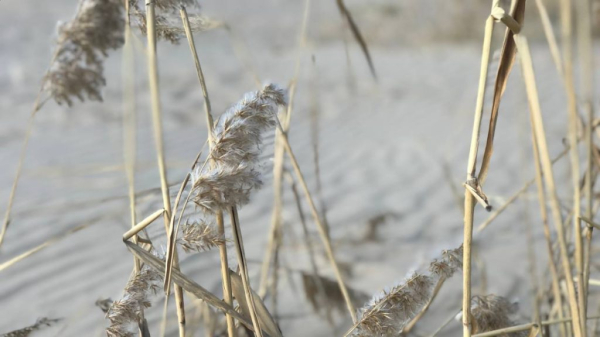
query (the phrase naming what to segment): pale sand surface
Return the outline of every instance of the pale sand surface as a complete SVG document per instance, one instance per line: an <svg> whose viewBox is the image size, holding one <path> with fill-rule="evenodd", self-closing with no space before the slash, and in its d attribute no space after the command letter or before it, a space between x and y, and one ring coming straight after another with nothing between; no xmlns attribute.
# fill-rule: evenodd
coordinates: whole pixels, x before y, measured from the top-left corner
<svg viewBox="0 0 600 337"><path fill-rule="evenodd" d="M372 51L380 82L374 83L357 46L350 41L351 74L346 60L339 16L332 2L314 2L311 36L335 35L339 38L314 38L304 54L291 130L291 141L311 188L316 191L310 123L311 103L320 109L319 148L324 200L339 262L353 266L348 284L370 295L403 279L412 270L421 268L444 249L456 248L462 240L462 216L443 168L447 164L453 183L460 188L466 166L479 66L480 42L416 46L374 44ZM125 175L122 169L120 52L113 52L106 66L105 103L76 103L72 109L48 103L38 115L14 209L13 221L0 252L0 263L89 220L101 217L99 222L0 273L0 333L31 325L39 317L63 318L62 323L35 336L101 336L108 321L94 303L100 297L118 298L132 268L132 258L120 238L129 225ZM39 81L50 57L55 22L70 18L76 1L26 1L4 0L0 4L0 65L0 159L3 164L0 176L0 208L4 212L26 123ZM302 1L261 1L231 3L207 2L206 13L232 22L245 39L261 79L286 85L292 76ZM187 46L184 40L179 46L161 44L159 54L165 141L170 183L179 183L206 137L201 95ZM525 229L527 216L534 222L540 275L545 276L546 257L534 189L530 190L528 202L519 201L476 238L481 260L486 262L487 291L519 300L524 322L530 319L530 302ZM519 70L516 66L502 105L494 157L485 191L497 207L533 176L527 104ZM235 56L223 30L196 35L215 113L220 113L256 85ZM304 297L298 273L282 274L280 306L281 328L286 336L337 336L351 325L346 314L337 315L335 335L324 320L313 313ZM560 153L567 123L564 93L545 44L533 45L534 61L552 156ZM253 285L258 286L258 276L267 238L272 204L271 174L266 173L264 186L240 212ZM158 188L146 79L139 76L139 125L136 187L138 191ZM302 233L291 194L286 189L284 219L295 235L286 237L281 263L296 270L310 270L305 248L299 243ZM214 251L193 255L183 254L182 270L208 289L220 293L218 252ZM448 283L417 330L428 334L460 307L460 275ZM370 218L383 213L396 214L381 226L378 241L362 242ZM160 206L160 195L153 193L139 198L139 216L148 215ZM147 314L153 331L158 331L163 297L157 296ZM568 161L559 163L556 177L561 186L569 186ZM461 325L453 322L443 335L457 336ZM150 232L161 243L162 224L158 221ZM482 283L480 269L474 268L474 287L479 290ZM333 275L321 253L318 264L326 275ZM175 312L171 312L170 336L176 336ZM565 206L570 204L569 188L562 188ZM476 224L489 216L478 207ZM145 72L145 60L140 54L138 71ZM263 169L268 173L273 167L269 160ZM272 147L267 145L264 152L272 156ZM314 243L319 244L313 221Z"/></svg>

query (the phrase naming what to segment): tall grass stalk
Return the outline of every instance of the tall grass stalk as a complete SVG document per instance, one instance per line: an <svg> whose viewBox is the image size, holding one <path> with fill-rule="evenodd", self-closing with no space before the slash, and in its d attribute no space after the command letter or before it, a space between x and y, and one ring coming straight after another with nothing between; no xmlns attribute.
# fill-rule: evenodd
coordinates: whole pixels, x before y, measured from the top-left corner
<svg viewBox="0 0 600 337"><path fill-rule="evenodd" d="M281 134L284 146L292 164L292 166L307 200L314 220L316 222L318 231L325 248L326 254L334 270L335 276L345 301L346 305L354 323L357 322L356 312L350 296L335 258L332 245L326 228L319 216L317 209L295 156L293 152L286 133L281 125L279 119L277 119L277 126Z"/></svg>
<svg viewBox="0 0 600 337"><path fill-rule="evenodd" d="M125 16L124 37L122 71L123 95L123 151L125 171L127 182L131 227L134 228L137 222L136 217L135 176L136 152L136 117L135 84L135 57L132 42L132 35L130 22L129 5L129 1L125 0ZM134 256L134 264L133 271L135 275L141 272L141 263L138 258ZM144 310L142 306L140 309L140 320L144 321ZM137 243L137 236L133 236L133 242ZM144 333L140 328L139 335L143 336Z"/></svg>
<svg viewBox="0 0 600 337"><path fill-rule="evenodd" d="M527 41L523 36L516 36L515 41L518 46L520 56L521 64L523 68L526 89L532 114L536 140L539 148L540 160L542 164L543 176L546 184L547 192L550 196L550 199L553 218L556 227L558 240L568 296L571 315L573 319L573 331L576 337L584 336L582 334L579 308L572 274L571 273L571 265L560 206L554 180L554 176L545 134L535 79L535 75Z"/></svg>
<svg viewBox="0 0 600 337"><path fill-rule="evenodd" d="M577 143L578 124L577 101L573 80L572 37L572 10L571 1L567 0L560 0L561 18L561 24L564 71L565 88L567 97L567 105L569 121L569 128L568 137L569 141L572 145L570 151L572 183L573 187L573 214L572 223L574 232L575 254L575 264L577 276L580 280L583 280L583 247L580 218L581 214L581 191L579 187L580 171L579 153ZM586 325L584 320L585 316L580 316L584 312L585 298L585 288L581 286L578 293L578 315L572 313L573 317L578 316L580 317L579 327L575 326L575 335L580 334L586 337Z"/></svg>
<svg viewBox="0 0 600 337"><path fill-rule="evenodd" d="M182 20L186 36L194 62L199 82L201 86L204 102L204 106L209 142L209 148L212 149L213 139L212 141L213 125L214 123L211 111L211 105L205 80L201 65L197 52L192 32L190 28L186 7L182 5L180 9L180 13ZM220 244L219 248L223 294L224 300L229 305L233 304L231 284L228 262L228 257L226 244ZM223 239L225 236L225 230L223 218L223 214L220 210L216 215L216 220L218 233ZM232 316L227 313L226 317L228 336L232 337L236 336L235 324Z"/></svg>
<svg viewBox="0 0 600 337"><path fill-rule="evenodd" d="M591 21L592 9L589 0L576 0L577 26L577 35L580 66L580 85L582 105L587 123L585 131L586 159L586 170L584 192L586 200L585 208L586 212L585 214L588 219L593 219L593 180L593 163L595 148L592 137L594 116L593 103L594 82L593 78L594 66L593 61L592 38L592 26ZM588 288L590 269L591 243L593 231L593 227L588 223L584 232L585 238L583 250L583 282L580 282L581 291L583 294L583 302L581 306L581 318L587 317ZM581 323L585 326L585 321Z"/></svg>
<svg viewBox="0 0 600 337"><path fill-rule="evenodd" d="M473 128L467 168L467 181L476 180L476 168L477 156L484 102L487 76L490 57L491 42L494 26L494 20L490 15L487 19L485 25L484 38L482 52L478 90L476 104ZM470 303L471 305L471 252L475 198L469 190L465 188L464 207L464 227L463 250L463 293L462 302L463 316L462 320L463 326L463 336L467 337L471 336ZM493 7L497 5L497 1L494 1Z"/></svg>
<svg viewBox="0 0 600 337"><path fill-rule="evenodd" d="M281 228L283 201L283 168L285 151L281 141L281 134L279 130L276 130L273 175L274 203L268 242L262 266L258 294L263 298L267 291L269 269L271 264L272 256L275 252L281 239ZM294 101L301 63L302 52L304 48L310 11L310 0L305 0L301 29L299 34L294 73L289 86L289 101L282 125L284 131L288 132L290 127ZM278 266L274 265L274 273L277 273ZM276 297L276 293L271 295Z"/></svg>
<svg viewBox="0 0 600 337"><path fill-rule="evenodd" d="M172 215L171 205L167 180L166 167L164 155L159 89L158 70L156 46L155 15L155 2L151 0L145 0L146 7L147 37L147 44L148 71L152 110L152 118L154 130L155 145L157 154L158 165L160 177L161 191L165 213L164 215L165 229L168 233L169 229L170 219ZM176 302L179 330L179 337L185 337L185 316L183 292L179 285L175 285L174 289ZM177 253L174 256L174 266L176 269L178 262Z"/></svg>

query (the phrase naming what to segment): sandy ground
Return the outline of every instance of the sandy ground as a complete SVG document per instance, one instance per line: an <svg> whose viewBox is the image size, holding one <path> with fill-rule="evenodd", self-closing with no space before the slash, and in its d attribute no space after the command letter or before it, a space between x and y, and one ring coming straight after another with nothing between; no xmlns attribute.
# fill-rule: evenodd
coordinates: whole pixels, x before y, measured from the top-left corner
<svg viewBox="0 0 600 337"><path fill-rule="evenodd" d="M350 65L346 59L341 21L332 2L313 2L308 48L303 51L301 74L291 130L291 140L311 189L316 190L311 141L310 108L315 105L320 113L319 149L324 199L339 262L352 266L348 285L370 295L403 279L409 272L423 267L443 249L455 248L462 240L462 214L449 182L460 186L466 164L478 74L480 42L413 46L375 43L371 49L380 80L375 84L355 43L349 42ZM106 65L105 103L77 103L72 109L50 103L39 113L16 200L13 220L0 254L2 263L76 226L95 219L93 225L0 273L0 333L32 324L39 317L64 318L60 324L35 336L101 336L108 321L94 303L100 297L118 298L132 268L132 259L120 238L129 225L125 177L122 164L120 52L114 52ZM0 205L6 205L27 118L41 77L49 61L56 22L70 18L76 1L27 1L3 0L0 4L0 65L0 160ZM540 275L546 275L542 233L533 189L525 200L514 205L476 239L480 259L485 263L484 280L481 268L475 268L474 287L520 300L523 322L531 315L525 231L528 217L533 222ZM207 1L204 12L230 22L247 43L260 78L286 86L293 74L302 1L267 0L230 3ZM163 43L159 49L161 92L169 182L178 184L206 137L201 96L186 43L175 46ZM485 190L496 207L533 176L527 104L517 66L502 105L495 153ZM223 31L214 31L196 36L215 112L220 113L256 85L242 66ZM280 306L281 328L286 336L337 336L351 324L347 315L337 315L335 334L324 319L313 313L303 294L297 272L282 273ZM560 152L567 125L564 93L545 44L532 46L539 88L552 155ZM266 174L264 187L240 213L253 284L257 285L272 207L271 175ZM139 76L139 125L136 188L139 192L159 187L150 121L146 78ZM308 270L306 251L298 242L301 232L295 205L286 189L284 218L293 235L287 235L282 257L284 265L295 270ZM219 257L217 251L183 256L182 269L200 284L219 293ZM460 275L449 282L416 332L423 335L434 330L460 306ZM377 241L363 241L369 219L386 213L393 214L380 228ZM139 198L139 216L148 215L160 205L160 195L150 192ZM163 299L156 297L148 315L152 330L157 332ZM567 161L558 164L557 181L568 187ZM453 322L441 335L456 336L461 326ZM326 275L333 275L325 259L317 261ZM476 210L476 224L489 216L481 209ZM159 241L162 224L157 223L151 233ZM145 71L145 59L139 54L139 73ZM169 325L170 335L175 336L176 324ZM267 161L264 169L267 173L273 165Z"/></svg>

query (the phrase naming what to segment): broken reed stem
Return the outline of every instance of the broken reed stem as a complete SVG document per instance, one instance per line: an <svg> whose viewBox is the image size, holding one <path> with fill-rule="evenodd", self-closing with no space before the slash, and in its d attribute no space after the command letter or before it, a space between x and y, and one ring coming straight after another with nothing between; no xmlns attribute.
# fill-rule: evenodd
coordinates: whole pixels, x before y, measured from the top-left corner
<svg viewBox="0 0 600 337"><path fill-rule="evenodd" d="M542 166L543 177L546 183L547 191L550 196L552 215L557 230L557 234L568 295L571 314L573 318L573 329L576 337L583 337L581 330L581 322L579 318L579 309L573 279L571 272L571 266L561 211L554 180L554 176L549 154L543 123L535 79L535 75L527 41L523 36L516 35L515 40L519 53L524 75L525 85L528 97L531 112L533 116L533 122L536 140L539 148L540 159ZM576 141L571 146L576 146Z"/></svg>
<svg viewBox="0 0 600 337"><path fill-rule="evenodd" d="M127 232L123 234L123 241L127 241L152 223L162 215L164 215L165 209L161 209L156 211L144 219L129 230Z"/></svg>
<svg viewBox="0 0 600 337"><path fill-rule="evenodd" d="M522 194L526 192L531 185L536 182L537 177L535 177L523 184L522 188L513 195L501 206L495 209L495 210L483 223L478 226L477 231L478 232L482 231L494 221L502 212L508 208L508 206L515 202ZM558 155L552 160L552 166L559 160L563 158L569 151L569 145Z"/></svg>
<svg viewBox="0 0 600 337"><path fill-rule="evenodd" d="M477 97L472 135L467 168L467 182L475 179L478 144L480 135L483 107L490 54L491 41L494 27L494 20L491 15L486 19L482 53ZM471 317L470 313L471 299L471 254L473 222L475 199L472 193L465 187L464 210L464 227L463 250L463 299L462 303L463 313L462 324L463 322L463 336L467 337L471 336Z"/></svg>
<svg viewBox="0 0 600 337"><path fill-rule="evenodd" d="M180 12L186 36L195 65L198 78L201 87L204 100L204 106L208 135L209 145L209 149L212 150L213 140L213 127L214 123L211 111L211 105L205 80L196 48L192 32L190 28L188 15L185 6L181 5ZM225 242L219 246L223 296L225 303L233 305L232 293L228 262L227 248ZM225 230L222 211L218 211L216 215L217 232L220 237L225 238ZM235 323L232 315L226 314L227 329L229 337L236 337Z"/></svg>
<svg viewBox="0 0 600 337"><path fill-rule="evenodd" d="M281 216L283 205L283 189L282 176L285 152L280 140L281 136L279 130L276 130L273 175L274 203L267 249L266 249L261 270L261 274L258 292L259 296L265 297L267 290L269 270L271 263L271 257L277 248L277 237L281 235ZM302 51L305 44L308 21L310 10L310 0L305 0L302 23L299 35L296 59L293 78L290 82L289 91L289 102L287 106L285 117L283 121L282 126L285 132L289 131L297 82L300 70ZM274 273L278 272L275 264Z"/></svg>
<svg viewBox="0 0 600 337"><path fill-rule="evenodd" d="M233 235L240 269L243 286L250 313L251 318L255 333L257 337L262 337L262 330L259 323L256 311L255 303L250 284L249 279L242 236L237 209L235 206L230 209L230 215Z"/></svg>
<svg viewBox="0 0 600 337"><path fill-rule="evenodd" d="M170 218L172 215L164 154L163 143L160 100L159 93L158 67L157 63L156 46L155 15L155 2L151 0L145 0L146 9L147 35L147 43L148 73L152 107L152 115L155 143L160 177L161 191L165 213L164 215L165 229L168 233L169 228ZM185 317L183 291L179 285L175 285L175 295L179 328L179 337L185 337ZM174 268L177 268L178 261L177 254L174 255ZM166 296L168 300L169 295L167 292Z"/></svg>
<svg viewBox="0 0 600 337"><path fill-rule="evenodd" d="M572 20L571 1L567 0L560 0L563 56L565 88L567 96L569 123L569 143L573 144L570 151L572 180L573 188L573 220L575 251L575 264L577 276L581 281L583 278L583 252L581 226L579 217L581 216L581 198L579 184L580 167L577 143L577 129L578 125L577 102L573 81L572 40ZM576 337L580 336L586 336L586 328L584 320L584 316L579 316L580 320L579 327L575 326L574 327ZM585 289L582 286L578 294L579 314L584 313L585 298L584 300ZM571 316L575 317L574 312Z"/></svg>
<svg viewBox="0 0 600 337"><path fill-rule="evenodd" d="M317 225L317 228L325 249L326 254L334 270L335 276L345 301L348 310L355 325L357 322L356 309L355 309L337 263L334 254L327 230L320 218L317 210L305 180L298 163L289 143L289 140L278 118L276 117L276 126L281 133L281 139L292 164L293 168L302 188L306 198L310 207L311 213Z"/></svg>
<svg viewBox="0 0 600 337"><path fill-rule="evenodd" d="M595 150L592 137L594 115L593 108L593 77L592 30L591 17L592 11L589 0L576 0L577 18L577 35L579 51L580 67L581 98L587 121L585 133L587 158L584 193L586 200L586 217L592 220L593 214L593 180L592 176L593 170L593 159ZM587 310L589 275L593 227L588 224L584 232L585 236L583 264L583 282L579 282L583 292L583 300L581 313L581 317L587 317Z"/></svg>

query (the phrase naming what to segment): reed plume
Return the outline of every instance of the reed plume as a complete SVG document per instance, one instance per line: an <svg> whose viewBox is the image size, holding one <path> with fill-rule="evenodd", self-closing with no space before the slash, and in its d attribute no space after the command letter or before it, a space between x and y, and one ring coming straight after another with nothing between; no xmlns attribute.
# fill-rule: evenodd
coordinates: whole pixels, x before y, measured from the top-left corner
<svg viewBox="0 0 600 337"><path fill-rule="evenodd" d="M423 274L415 273L405 281L390 288L377 295L359 311L359 321L345 335L359 337L390 336L399 335L403 329L421 310L427 303L433 293L435 285L440 278L448 278L462 268L462 246L453 250L444 251L441 258L432 262L429 267L429 274Z"/></svg>
<svg viewBox="0 0 600 337"><path fill-rule="evenodd" d="M103 61L108 55L108 51L120 48L124 42L124 25L123 6L120 0L82 0L79 4L77 12L74 19L67 23L61 24L58 29L57 45L53 62L43 81L45 90L49 91L52 98L59 104L65 103L71 107L74 97L83 102L86 97L91 100L102 101L101 89L106 83L103 73Z"/></svg>
<svg viewBox="0 0 600 337"><path fill-rule="evenodd" d="M213 225L205 222L206 221L196 221L192 222L188 222L183 225L182 232L183 236L178 241L178 242L186 252L197 251L195 252L206 251L225 243L225 239L220 235L217 232Z"/></svg>
<svg viewBox="0 0 600 337"><path fill-rule="evenodd" d="M472 299L472 308L471 312L473 320L473 334L496 330L512 326L516 324L510 319L510 316L515 314L518 308L517 304L509 302L506 298L496 295L491 294L483 296L474 296ZM503 335L506 337L523 337L528 335L528 331L521 331Z"/></svg>
<svg viewBox="0 0 600 337"><path fill-rule="evenodd" d="M156 293L159 288L158 283L162 278L153 270L146 267L139 272L129 281L124 289L124 294L121 299L113 302L106 315L111 324L106 330L108 336L122 337L121 336L133 337L134 333L129 330L131 324L138 324L142 321L141 310L151 306L148 296L150 292Z"/></svg>
<svg viewBox="0 0 600 337"><path fill-rule="evenodd" d="M244 99L224 113L215 125L212 137L213 146L209 159L213 164L210 168L202 167L197 168L192 174L194 202L202 211L210 213L225 211L234 206L240 206L248 203L251 191L263 185L257 167L263 133L268 129L274 127L276 123L275 116L278 106L286 104L284 91L271 84L265 86L259 91L247 94Z"/></svg>
<svg viewBox="0 0 600 337"><path fill-rule="evenodd" d="M50 319L45 317L37 320L36 323L30 326L3 334L0 336L5 337L29 337L32 333L53 325L60 321L60 319Z"/></svg>

